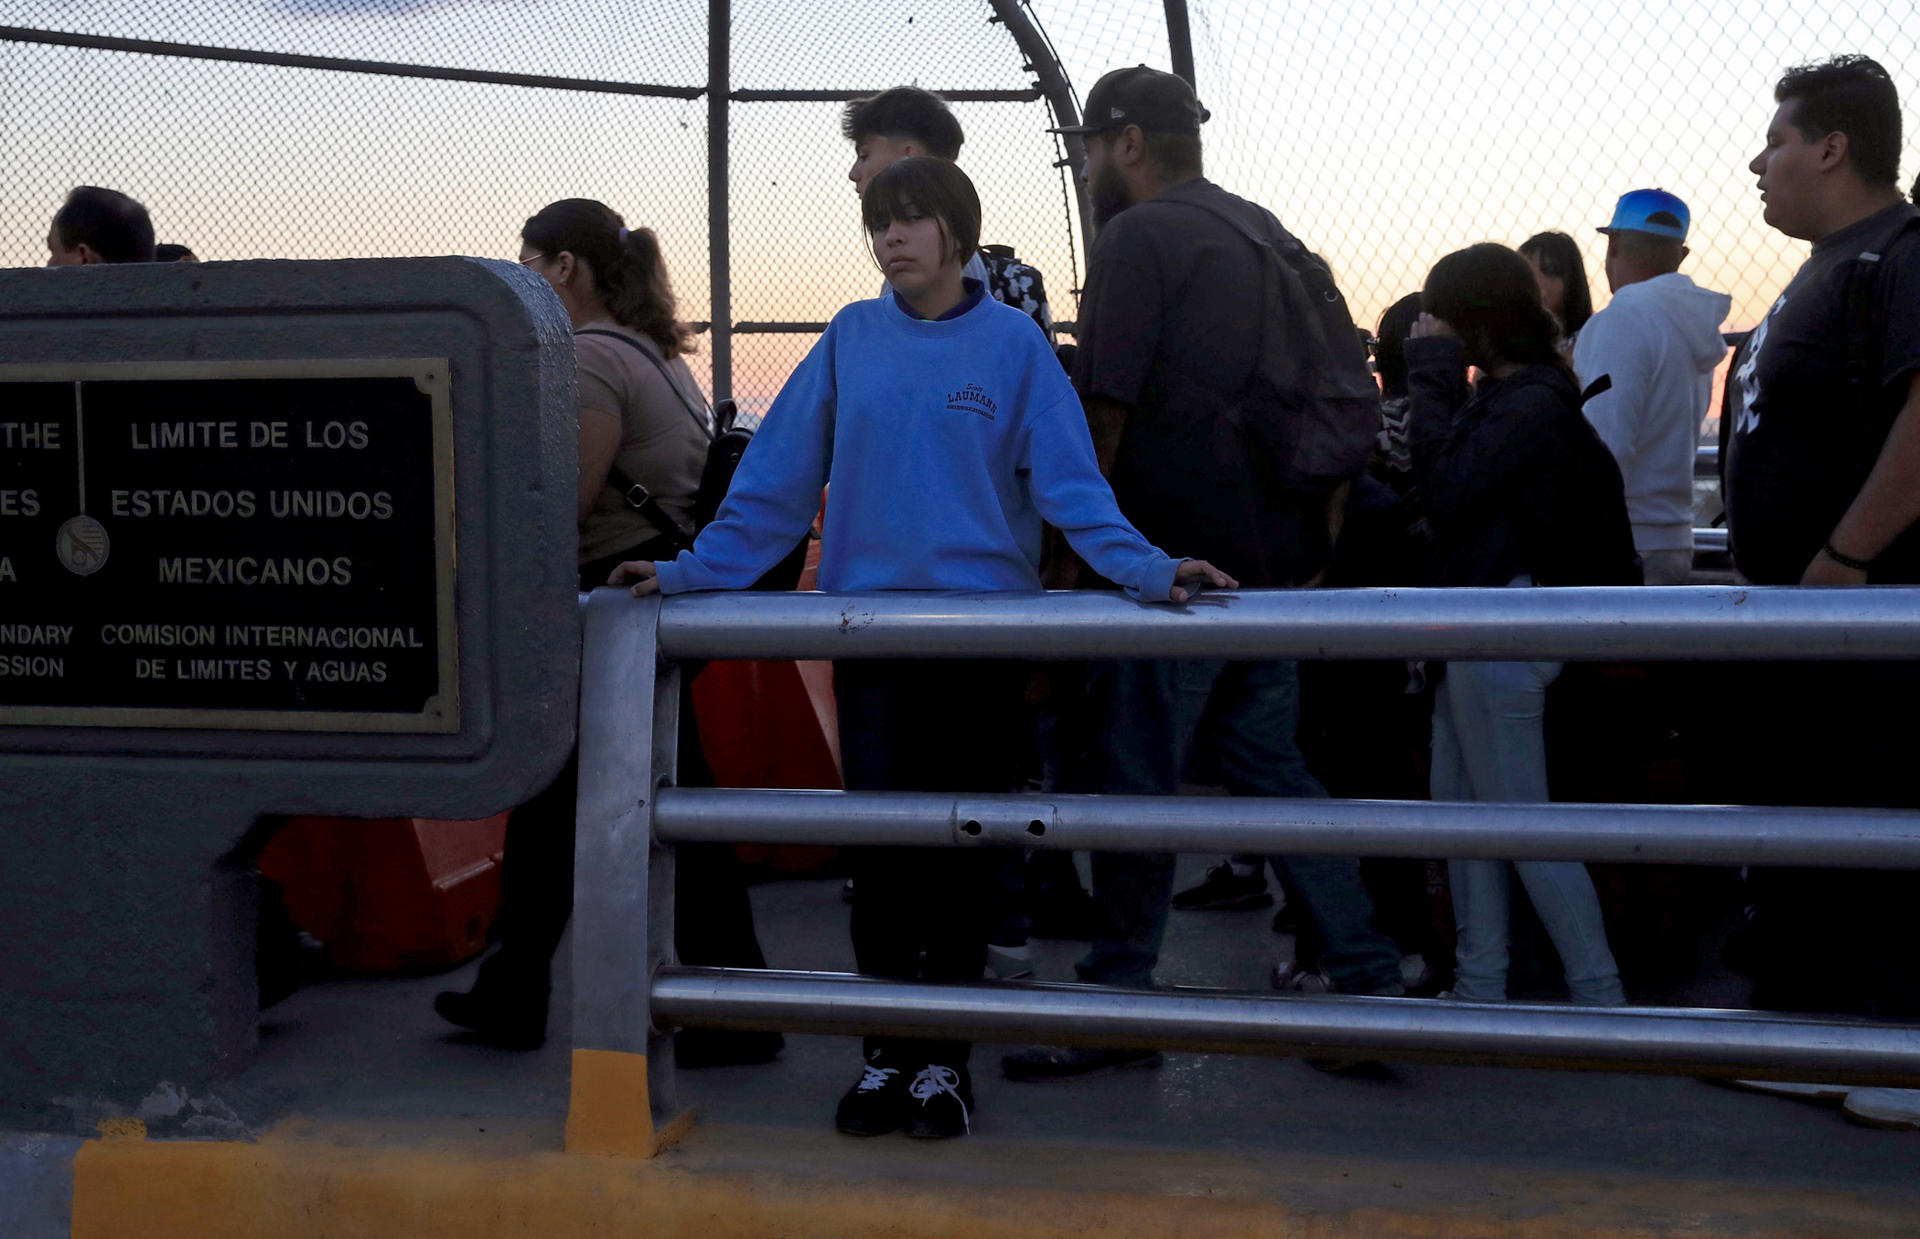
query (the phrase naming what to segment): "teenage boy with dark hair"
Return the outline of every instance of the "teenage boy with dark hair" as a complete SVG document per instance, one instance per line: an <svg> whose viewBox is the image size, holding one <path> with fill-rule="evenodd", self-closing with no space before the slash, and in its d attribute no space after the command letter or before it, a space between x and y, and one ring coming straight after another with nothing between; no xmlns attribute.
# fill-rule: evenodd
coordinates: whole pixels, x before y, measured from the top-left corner
<svg viewBox="0 0 1920 1239"><path fill-rule="evenodd" d="M73 188L54 218L48 234L48 267L153 261L155 252L154 230L145 206L119 191L91 186Z"/></svg>
<svg viewBox="0 0 1920 1239"><path fill-rule="evenodd" d="M1787 70L1779 82L1765 147L1752 161L1767 223L1792 238L1812 242L1812 253L1749 339L1731 385L1724 487L1734 562L1743 577L1760 585L1920 584L1920 210L1903 200L1897 180L1902 118L1895 86L1880 64L1860 55ZM1920 676L1913 664L1779 664L1750 679L1754 708L1726 714L1758 720L1741 742L1743 798L1754 804L1920 807L1909 765L1920 738L1913 707ZM1754 1005L1761 1008L1920 1016L1920 956L1911 949L1913 908L1920 903L1920 874L1842 870L1755 871ZM1909 1098L1909 1119L1920 1126L1920 1093Z"/></svg>
<svg viewBox="0 0 1920 1239"><path fill-rule="evenodd" d="M1269 494L1252 462L1224 471L1196 439L1192 426L1238 399L1259 362L1262 324L1246 307L1262 304L1263 258L1231 218L1270 237L1279 235L1272 215L1203 178L1199 129L1207 115L1185 80L1141 66L1109 72L1089 92L1084 110L1085 172L1100 228L1081 305L1075 375L1099 459L1122 505L1151 537L1204 542L1251 587L1293 586L1313 574L1309 504ZM1090 780L1104 793L1174 795L1187 775L1251 796L1324 796L1297 746L1299 686L1294 662L1183 662L1158 660L1095 664L1090 694L1104 729L1095 756L1106 768ZM1341 993L1402 994L1399 950L1373 926L1373 910L1354 857L1286 857L1272 860L1327 944L1320 963ZM1174 868L1172 854L1096 853L1093 864L1097 933L1077 972L1089 983L1150 986L1167 924ZM1005 1057L1002 1067L1015 1079L1059 1078L1161 1061L1153 1051L1035 1047ZM1079 574L1068 569L1049 584L1070 587Z"/></svg>
<svg viewBox="0 0 1920 1239"><path fill-rule="evenodd" d="M855 159L847 175L861 197L876 173L905 157L930 156L956 163L965 136L959 122L940 96L912 86L898 86L871 97L850 101L842 113L841 134L854 145ZM979 280L992 298L1021 310L1034 320L1051 344L1055 335L1042 277L1038 270L1017 260L1011 247L988 244L969 256L964 277Z"/></svg>

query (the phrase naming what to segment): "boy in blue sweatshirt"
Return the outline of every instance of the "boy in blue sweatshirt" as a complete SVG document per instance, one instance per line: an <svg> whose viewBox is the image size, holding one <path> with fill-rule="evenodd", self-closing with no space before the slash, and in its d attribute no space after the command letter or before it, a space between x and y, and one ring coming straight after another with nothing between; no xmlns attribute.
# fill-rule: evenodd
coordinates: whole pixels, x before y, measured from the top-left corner
<svg viewBox="0 0 1920 1239"><path fill-rule="evenodd" d="M832 489L818 581L827 592L888 590L1037 591L1043 520L1059 528L1089 565L1142 601L1185 601L1203 583L1231 589L1237 583L1204 561L1175 560L1149 544L1122 516L1096 462L1083 410L1046 342L1021 312L991 299L962 269L979 242L980 205L969 179L947 161L915 156L877 174L862 200L863 218L893 295L846 306L790 378L743 459L716 519L675 561L622 563L609 580L640 593L746 588L788 552L814 519L823 483ZM835 681L847 789L1004 793L1013 782L1016 758L1011 748L1024 673L1012 661L926 661L836 664ZM853 942L860 972L903 980L978 981L985 967L994 861L984 849L870 848L854 853ZM969 1131L972 1099L966 1042L868 1037L862 1076L840 1101L835 1124L847 1134L951 1137Z"/></svg>

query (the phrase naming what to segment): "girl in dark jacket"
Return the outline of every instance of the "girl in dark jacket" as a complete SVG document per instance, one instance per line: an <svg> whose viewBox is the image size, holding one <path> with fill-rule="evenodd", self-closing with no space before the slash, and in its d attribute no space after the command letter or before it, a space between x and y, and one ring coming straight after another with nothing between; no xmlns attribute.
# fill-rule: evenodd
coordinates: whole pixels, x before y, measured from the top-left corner
<svg viewBox="0 0 1920 1239"><path fill-rule="evenodd" d="M1415 483L1424 497L1432 534L1430 578L1437 587L1638 584L1620 474L1609 453L1580 413L1578 388L1557 348L1558 329L1523 258L1503 246L1484 244L1450 254L1427 277L1424 312L1405 346L1412 403L1409 433ZM1455 860L1449 865L1459 936L1454 997L1495 1003L1506 999L1509 874L1516 869L1563 963L1575 1003L1616 1006L1625 1000L1590 876L1579 862ZM1436 801L1545 802L1548 796L1543 724L1547 688L1561 672L1558 662L1450 663L1435 699L1431 793ZM1469 364L1483 376L1469 388Z"/></svg>

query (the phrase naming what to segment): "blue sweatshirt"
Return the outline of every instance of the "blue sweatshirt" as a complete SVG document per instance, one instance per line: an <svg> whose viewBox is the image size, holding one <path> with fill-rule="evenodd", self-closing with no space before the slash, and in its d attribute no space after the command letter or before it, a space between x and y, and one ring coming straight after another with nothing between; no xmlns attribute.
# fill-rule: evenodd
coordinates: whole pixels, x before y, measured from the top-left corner
<svg viewBox="0 0 1920 1239"><path fill-rule="evenodd" d="M831 485L831 510L825 525L819 583L829 593L892 590L1037 591L1043 520L1056 526L1093 569L1141 600L1167 600L1179 562L1149 544L1122 516L1096 461L1083 409L1042 334L1022 312L986 297L956 318L930 322L911 318L884 297L845 307L787 382L741 460L726 499L693 548L657 566L663 593L748 587L792 550L816 516L822 485Z"/></svg>

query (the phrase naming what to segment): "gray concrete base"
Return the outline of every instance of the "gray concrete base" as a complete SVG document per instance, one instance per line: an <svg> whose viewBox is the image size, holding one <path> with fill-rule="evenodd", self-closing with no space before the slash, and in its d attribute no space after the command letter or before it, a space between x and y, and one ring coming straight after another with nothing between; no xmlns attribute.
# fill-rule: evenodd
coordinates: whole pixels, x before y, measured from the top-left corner
<svg viewBox="0 0 1920 1239"><path fill-rule="evenodd" d="M10 1239L67 1239L71 1226L73 1190L73 1158L83 1141L70 1137L0 1134L0 1234Z"/></svg>

